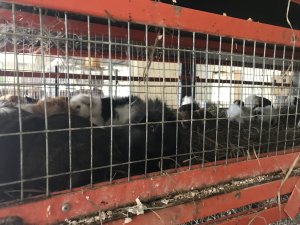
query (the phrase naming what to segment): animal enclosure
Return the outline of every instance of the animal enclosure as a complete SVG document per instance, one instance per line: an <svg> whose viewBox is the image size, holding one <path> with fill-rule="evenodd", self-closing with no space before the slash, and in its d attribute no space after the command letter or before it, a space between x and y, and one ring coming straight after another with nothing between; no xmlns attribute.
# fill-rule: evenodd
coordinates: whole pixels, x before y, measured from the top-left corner
<svg viewBox="0 0 300 225"><path fill-rule="evenodd" d="M148 0L116 1L94 1L89 5L79 1L69 2L18 0L20 1L0 1L0 223L49 224L61 223L72 224L102 223L113 224L129 223L134 224L252 224L268 224L288 217L293 218L299 211L300 202L297 196L299 185L300 108L299 96L300 70L299 31L187 9Z"/></svg>

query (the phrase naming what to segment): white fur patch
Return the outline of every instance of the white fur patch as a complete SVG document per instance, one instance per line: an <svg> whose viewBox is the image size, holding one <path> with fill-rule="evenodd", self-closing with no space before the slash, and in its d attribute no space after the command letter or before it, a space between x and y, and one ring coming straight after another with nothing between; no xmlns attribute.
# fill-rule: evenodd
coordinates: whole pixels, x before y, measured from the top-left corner
<svg viewBox="0 0 300 225"><path fill-rule="evenodd" d="M78 94L80 95L73 96L70 100L70 107L73 113L74 113L84 118L90 118L91 114L92 114L91 120L93 124L98 125L104 125L104 121L101 115L101 99L100 97L92 96L92 102L90 102L90 96L85 94ZM90 112L90 105L92 105L92 111L90 115Z"/></svg>
<svg viewBox="0 0 300 225"><path fill-rule="evenodd" d="M245 100L245 107L253 108L255 105L259 105L259 104L261 100L258 96L254 95L250 95L246 97Z"/></svg>
<svg viewBox="0 0 300 225"><path fill-rule="evenodd" d="M277 109L273 108L269 105L265 107L258 107L253 110L254 112L258 112L262 114L261 115L257 115L257 119L260 120L260 119L264 121L262 122L265 122L270 123L268 122L274 123L278 120L278 116L279 112Z"/></svg>
<svg viewBox="0 0 300 225"><path fill-rule="evenodd" d="M125 106L116 107L115 109L117 116L116 114L116 118L113 119L113 124L127 124L129 121L129 105L127 104L123 105ZM131 107L131 109L131 115L133 112Z"/></svg>
<svg viewBox="0 0 300 225"><path fill-rule="evenodd" d="M231 104L229 108L227 110L227 116L230 121L235 121L239 123L242 123L247 120L250 120L250 111L249 109L244 107L240 107L240 106L235 104Z"/></svg>
<svg viewBox="0 0 300 225"><path fill-rule="evenodd" d="M25 111L30 113L34 113L34 107L36 107L36 105L34 104L22 104L21 107L21 109Z"/></svg>
<svg viewBox="0 0 300 225"><path fill-rule="evenodd" d="M182 105L184 105L193 104L194 102L193 98L190 96L185 96L182 100Z"/></svg>

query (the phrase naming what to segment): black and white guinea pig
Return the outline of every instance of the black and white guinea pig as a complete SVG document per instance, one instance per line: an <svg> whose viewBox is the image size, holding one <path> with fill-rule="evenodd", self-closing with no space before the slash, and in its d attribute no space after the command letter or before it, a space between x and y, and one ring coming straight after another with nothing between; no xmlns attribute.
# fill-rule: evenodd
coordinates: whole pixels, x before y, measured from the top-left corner
<svg viewBox="0 0 300 225"><path fill-rule="evenodd" d="M136 96L115 98L110 99L108 96L104 98L92 96L90 100L90 95L81 94L73 96L70 101L70 105L72 112L76 114L85 118L90 118L90 105L92 101L92 118L91 120L93 124L98 125L110 125L111 115L112 114L113 119L112 124L125 124L129 122L129 103L131 110L130 114L131 122L135 122L140 116L140 112L145 110L145 104L140 98ZM112 102L112 113L111 113L111 104Z"/></svg>
<svg viewBox="0 0 300 225"><path fill-rule="evenodd" d="M129 126L115 127L113 132L115 141L123 157L119 158L124 162L128 162L129 148L129 138L131 147L130 150L132 171L132 175L145 173L145 159L148 159L147 164L147 172L159 171L161 164L159 167L161 155L168 158L176 154L176 116L168 106L164 105L164 118L163 115L163 103L159 100L148 100L148 126L145 124L131 124L129 134ZM174 166L172 160L164 159L162 168L165 169ZM146 123L146 114L138 123ZM146 132L148 136L146 140ZM132 161L140 161L135 163ZM147 147L147 155L146 152L146 145Z"/></svg>
<svg viewBox="0 0 300 225"><path fill-rule="evenodd" d="M298 106L299 109L300 105L300 102L298 97L290 96L289 96L286 101L287 103L287 105L291 106L289 107L294 107Z"/></svg>
<svg viewBox="0 0 300 225"><path fill-rule="evenodd" d="M111 106L110 108L111 101L110 97L106 97L102 98L101 99L102 110L101 115L103 119L105 124L108 125L111 123L111 113L113 117L112 125L113 123L114 125L121 124L128 124L129 122L129 117L131 121L131 123L138 123L145 114L146 107L146 103L138 97L137 96L133 96L129 97L123 97L113 98L112 101L112 114L111 111ZM129 108L130 110L130 117L129 114Z"/></svg>
<svg viewBox="0 0 300 225"><path fill-rule="evenodd" d="M255 95L250 95L245 98L245 107L248 107L253 109L257 107L264 107L269 105L272 106L272 104L270 100L266 98Z"/></svg>
<svg viewBox="0 0 300 225"><path fill-rule="evenodd" d="M45 118L33 115L22 119L22 128L23 133L22 138L22 158L20 156L20 138L19 134L0 137L0 183L14 182L21 180L21 170L20 165L22 159L22 163L23 179L35 179L35 180L24 182L24 190L38 190L45 191L46 183L46 159L48 159L48 174L53 176L49 178L49 191L55 191L69 188L70 166L72 167L72 187L82 186L90 183L91 166L96 167L100 167L107 166L110 161L110 134L108 130L97 128L93 128L93 138L91 142L91 129L79 129L71 131L71 147L69 140L69 119L68 114L60 114L48 117L48 130L67 129L65 130L48 132L48 151L46 154L46 149ZM71 128L82 128L90 126L90 121L81 117L75 115L71 115ZM20 190L19 184L0 186L0 200L5 197L4 191L15 190ZM6 126L5 133L19 132L19 125L18 121L10 121L8 126ZM106 170L102 169L103 171L93 170L95 181L105 180L108 174ZM91 144L93 147L93 165L91 165ZM31 131L41 131L37 133L25 133Z"/></svg>
<svg viewBox="0 0 300 225"><path fill-rule="evenodd" d="M232 103L236 105L238 105L244 107L245 105L246 104L242 101L240 100L236 100Z"/></svg>
<svg viewBox="0 0 300 225"><path fill-rule="evenodd" d="M24 97L26 101L27 104L33 104L38 102L38 99L33 98L26 95Z"/></svg>
<svg viewBox="0 0 300 225"><path fill-rule="evenodd" d="M235 100L229 107L226 112L227 113L227 117L229 121L234 121L239 123L243 123L245 121L250 120L250 117L251 113L249 108L244 107L245 103L240 100Z"/></svg>
<svg viewBox="0 0 300 225"><path fill-rule="evenodd" d="M255 119L259 121L261 121L261 120L266 123L271 123L273 125L277 124L278 120L278 117L279 113L278 109L273 108L271 105L268 105L264 107L257 107L253 109L253 114L255 115Z"/></svg>
<svg viewBox="0 0 300 225"><path fill-rule="evenodd" d="M199 110L200 108L199 106L194 99L190 96L184 96L182 100L181 106L179 108L179 112L191 112L193 106L193 111Z"/></svg>

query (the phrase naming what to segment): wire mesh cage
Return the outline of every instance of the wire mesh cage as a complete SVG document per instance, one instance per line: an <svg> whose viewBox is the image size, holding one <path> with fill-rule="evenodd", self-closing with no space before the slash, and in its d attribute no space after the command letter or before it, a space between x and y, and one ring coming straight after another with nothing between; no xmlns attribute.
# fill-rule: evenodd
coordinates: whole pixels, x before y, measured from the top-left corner
<svg viewBox="0 0 300 225"><path fill-rule="evenodd" d="M118 185L131 192L136 182L144 182L137 187L152 186L155 179L163 179L166 174L172 177L173 184L163 192L154 192L154 196L145 193L145 198L174 194L178 190L187 190L201 187L193 181L193 175L199 177L202 187L223 182L214 178L204 178L212 176L210 169L218 171L223 180L254 176L253 180L242 183L223 184L217 189L190 192L186 195L174 196L150 204L147 208L177 205L187 201L186 210L191 199L200 199L231 191L241 193L240 189L277 180L286 174L278 171L271 176L263 177L255 172L245 172L240 168L260 165L259 169L274 173L280 166L274 166L274 171L270 169L272 156L281 156L290 163L283 160L280 165L288 168L299 150L300 139L299 92L299 45L296 40L290 44L263 41L193 30L131 20L117 19L107 11L105 16L86 15L75 12L56 11L45 6L34 7L2 1L0 19L0 95L0 203L5 208L1 215L8 215L5 206L25 201L44 199L70 193L80 194L79 189L90 193L84 196L91 206L90 198L97 195L89 191L96 187L103 195L108 189L122 192ZM101 221L124 217L123 209L117 209L109 214L97 215ZM256 202L274 198L273 193L242 209L270 207L276 200L261 203L257 206ZM299 173L297 169L290 172L293 176L280 201L286 201ZM100 198L104 209L119 207L118 202L108 203ZM179 184L184 170L189 172L185 188ZM62 212L70 211L69 204L63 204L60 208ZM79 213L94 212L98 207ZM212 215L203 213L196 218ZM108 198L114 199L112 190ZM137 197L137 207L142 205ZM221 175L222 170L231 173ZM224 212L227 208L222 208L217 212ZM235 167L236 162L242 163Z"/></svg>

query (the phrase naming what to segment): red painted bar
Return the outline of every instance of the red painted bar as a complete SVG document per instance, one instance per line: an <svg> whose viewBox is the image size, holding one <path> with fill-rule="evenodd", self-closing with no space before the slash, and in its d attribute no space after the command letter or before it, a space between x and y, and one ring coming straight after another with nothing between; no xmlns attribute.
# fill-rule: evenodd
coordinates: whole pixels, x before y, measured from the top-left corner
<svg viewBox="0 0 300 225"><path fill-rule="evenodd" d="M124 179L111 185L103 184L95 185L93 189L87 188L79 188L73 191L59 194L47 199L41 199L23 204L9 205L0 209L0 217L13 216L19 216L23 218L26 223L38 224L53 223L61 221L67 218L73 218L90 214L97 211L121 207L135 202L137 196L143 202L154 197L163 196L170 194L217 184L232 180L232 178L239 179L288 169L299 154L299 152L296 152L287 154L267 157L246 161L237 162L224 165L201 168L197 165L193 166L193 170L183 171L184 167L175 173L170 173L166 175L156 176L147 178L139 177L134 178L129 183ZM225 210L224 208L219 208L213 203L214 207L208 208L203 207L203 214L192 217L186 218L187 220L215 213L214 209ZM270 192L269 187L267 192L258 191L258 192L253 191L251 196L260 196L261 200L269 198ZM63 213L60 206L65 203L69 203L71 207L70 211ZM286 193L291 192L298 179L292 177L290 185ZM178 212L187 206L187 205L177 207L181 207L179 211L173 211L179 216ZM240 207L234 203L227 206L230 207ZM247 204L246 199L238 204ZM278 188L276 183L273 189ZM208 199L206 204L211 204Z"/></svg>
<svg viewBox="0 0 300 225"><path fill-rule="evenodd" d="M88 4L81 0L73 0L71 5L68 0L55 1L51 0L6 0L6 2L14 2L20 4L28 5L45 8L99 17L110 18L113 20L128 21L133 21L137 23L159 26L163 26L195 32L201 32L216 35L221 35L227 37L232 37L261 42L273 43L292 46L292 31L289 29L235 18L189 9L148 0L125 0L121 1L117 0L90 0ZM300 46L300 31L296 30L295 34L298 38L295 44L296 48Z"/></svg>
<svg viewBox="0 0 300 225"><path fill-rule="evenodd" d="M131 225L150 224L164 224L164 222L168 220L168 224L180 224L219 213L253 203L276 197L282 180L272 182L255 186L225 194L216 196L198 201L194 201L189 203L174 206L159 210L155 210L155 213L150 211L145 214L132 217ZM282 207L280 212L278 207L270 212L277 212L273 216L268 210L265 214L267 223L279 220L282 214L282 218L286 218L286 214L284 212ZM297 181L299 177L293 177L286 182L281 190L281 194L285 194L290 192ZM124 219L117 220L107 223L107 225L120 225L124 224ZM232 224L249 224L249 218L245 217L240 223L229 223ZM251 224L262 224L259 222L261 218L257 217Z"/></svg>

